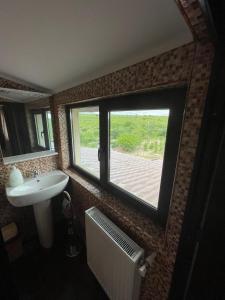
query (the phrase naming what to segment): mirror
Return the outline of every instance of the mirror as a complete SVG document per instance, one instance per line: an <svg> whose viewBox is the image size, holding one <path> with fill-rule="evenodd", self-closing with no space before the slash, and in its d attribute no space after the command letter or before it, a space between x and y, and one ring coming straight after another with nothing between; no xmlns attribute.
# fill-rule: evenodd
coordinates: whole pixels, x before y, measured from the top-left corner
<svg viewBox="0 0 225 300"><path fill-rule="evenodd" d="M49 100L48 98L38 99L48 96L47 94L23 91L16 90L17 98L14 91L13 99L6 97L3 98L1 94L3 88L0 88L0 140L1 150L3 158L6 157L49 150L55 150L54 141L52 119ZM30 93L27 100L23 94Z"/></svg>

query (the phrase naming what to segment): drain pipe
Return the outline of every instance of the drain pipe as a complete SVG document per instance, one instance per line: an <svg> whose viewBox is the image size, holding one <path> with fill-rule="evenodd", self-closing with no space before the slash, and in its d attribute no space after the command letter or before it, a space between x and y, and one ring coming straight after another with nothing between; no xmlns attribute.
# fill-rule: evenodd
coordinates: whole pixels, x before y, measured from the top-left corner
<svg viewBox="0 0 225 300"><path fill-rule="evenodd" d="M62 204L63 208L63 213L67 221L67 235L66 252L66 256L70 257L74 257L78 255L79 254L81 249L80 244L77 237L74 223L75 217L73 210L72 200L70 195L67 191L63 191L64 197Z"/></svg>

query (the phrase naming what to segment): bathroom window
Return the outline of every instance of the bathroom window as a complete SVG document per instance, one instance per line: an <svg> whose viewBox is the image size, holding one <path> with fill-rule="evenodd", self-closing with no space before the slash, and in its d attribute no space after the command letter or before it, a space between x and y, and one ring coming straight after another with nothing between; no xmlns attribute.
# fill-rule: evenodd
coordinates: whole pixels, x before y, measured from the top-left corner
<svg viewBox="0 0 225 300"><path fill-rule="evenodd" d="M126 201L137 208L150 215L161 224L165 224L172 192L182 121L184 108L185 88L156 91L146 94L140 94L128 95L100 101L78 104L67 107L71 161L72 166L84 175L99 183L102 187L118 196L122 201Z"/></svg>

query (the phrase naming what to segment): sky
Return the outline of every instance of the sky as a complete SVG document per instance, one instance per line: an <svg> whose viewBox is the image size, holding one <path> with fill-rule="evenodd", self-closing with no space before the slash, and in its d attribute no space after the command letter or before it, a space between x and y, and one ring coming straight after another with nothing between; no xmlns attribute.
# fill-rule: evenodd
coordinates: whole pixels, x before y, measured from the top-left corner
<svg viewBox="0 0 225 300"><path fill-rule="evenodd" d="M169 116L169 109L158 110L154 109L152 110L139 110L131 111L133 110L125 111L114 111L110 113L113 115L130 115L147 116ZM98 112L94 112L82 111L81 114L99 114Z"/></svg>
<svg viewBox="0 0 225 300"><path fill-rule="evenodd" d="M114 115L137 115L141 116L139 115L146 116L150 115L153 116L168 116L169 114L169 109L165 109L163 110L143 110L127 111L116 111L111 113Z"/></svg>

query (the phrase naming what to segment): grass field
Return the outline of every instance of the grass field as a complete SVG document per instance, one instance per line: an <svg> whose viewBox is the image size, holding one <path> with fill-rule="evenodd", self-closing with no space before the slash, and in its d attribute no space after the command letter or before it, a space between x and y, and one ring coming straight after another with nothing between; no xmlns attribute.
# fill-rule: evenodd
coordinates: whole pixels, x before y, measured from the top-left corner
<svg viewBox="0 0 225 300"><path fill-rule="evenodd" d="M168 116L125 115L112 115L110 121L110 146L115 150L122 152L129 153L143 157L149 158L157 156L162 158L164 150L168 120ZM99 116L96 114L88 114L82 113L80 116L80 136L81 146L85 147L96 148L99 146Z"/></svg>

